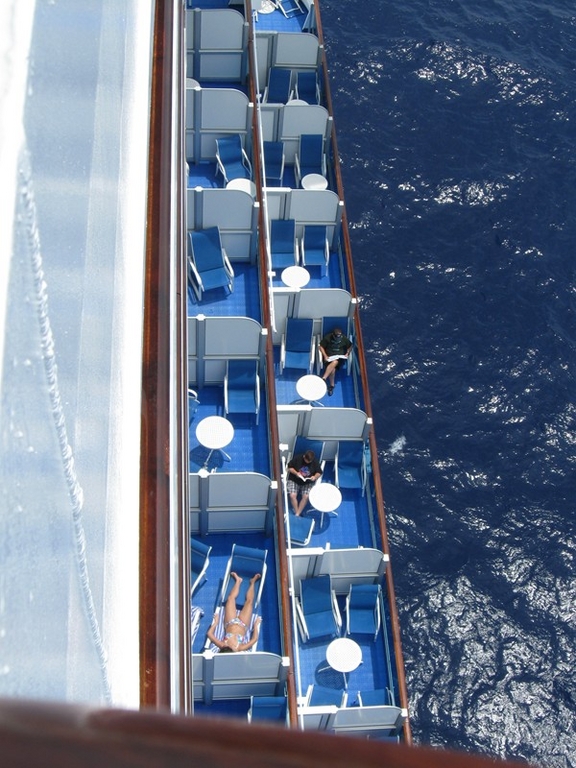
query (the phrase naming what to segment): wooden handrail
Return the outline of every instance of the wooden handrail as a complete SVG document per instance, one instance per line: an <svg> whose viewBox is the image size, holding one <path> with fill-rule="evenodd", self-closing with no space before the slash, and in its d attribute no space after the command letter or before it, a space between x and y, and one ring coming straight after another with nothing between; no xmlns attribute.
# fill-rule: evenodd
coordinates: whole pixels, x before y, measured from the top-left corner
<svg viewBox="0 0 576 768"><path fill-rule="evenodd" d="M387 566L386 580L397 675L401 707L408 709L408 698L403 659L400 629L391 564ZM350 291L353 297L357 297L351 246L344 194L340 160L338 150L335 123L333 118L331 139L333 152L333 163L339 199L343 202L342 233L344 252L349 278ZM378 521L384 552L390 556L385 514L385 506L383 498L376 439L373 427L369 439L372 462L373 480ZM357 357L367 416L373 420L368 377L358 304L354 316L355 342L358 349ZM322 50L322 69L326 104L329 113L334 119L334 114L329 81L329 76L318 0L315 0L316 18L318 37ZM404 737L407 744L412 744L410 720L404 722Z"/></svg>

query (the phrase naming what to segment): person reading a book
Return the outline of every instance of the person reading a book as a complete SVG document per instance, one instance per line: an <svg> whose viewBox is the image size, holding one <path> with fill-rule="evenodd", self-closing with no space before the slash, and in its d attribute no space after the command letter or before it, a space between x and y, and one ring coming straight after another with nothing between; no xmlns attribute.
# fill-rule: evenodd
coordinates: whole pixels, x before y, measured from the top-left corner
<svg viewBox="0 0 576 768"><path fill-rule="evenodd" d="M334 390L336 370L344 364L348 358L352 349L352 342L345 336L340 328L336 327L321 340L319 348L322 356L325 368L322 378L328 382L328 395L332 396Z"/></svg>
<svg viewBox="0 0 576 768"><path fill-rule="evenodd" d="M288 464L287 487L287 491L296 516L300 516L308 501L309 494L316 481L322 474L322 469L315 455L314 451L309 450L302 454L296 454Z"/></svg>

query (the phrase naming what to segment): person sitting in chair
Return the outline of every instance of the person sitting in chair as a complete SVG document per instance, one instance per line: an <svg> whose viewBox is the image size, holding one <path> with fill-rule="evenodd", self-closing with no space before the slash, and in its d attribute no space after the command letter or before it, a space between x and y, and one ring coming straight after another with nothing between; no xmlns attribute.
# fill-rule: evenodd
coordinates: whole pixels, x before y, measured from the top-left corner
<svg viewBox="0 0 576 768"><path fill-rule="evenodd" d="M247 591L244 606L239 610L236 605L236 601L242 580L234 571L229 574L234 579L235 583L226 601L224 608L224 624L225 636L222 641L216 637L215 632L219 619L219 612L215 613L212 624L207 632L207 636L219 649L220 653L246 651L256 644L258 640L261 621L260 617L256 620L251 640L248 640L246 636L252 620L255 590L255 583L261 578L261 574L255 574L250 580L250 585Z"/></svg>
<svg viewBox="0 0 576 768"><path fill-rule="evenodd" d="M295 515L300 516L308 501L308 496L315 482L322 474L322 469L315 455L314 451L309 450L302 454L295 455L292 460L288 463L288 472L286 486ZM301 498L298 502L298 494L301 494Z"/></svg>
<svg viewBox="0 0 576 768"><path fill-rule="evenodd" d="M352 348L352 342L345 336L340 328L336 327L322 339L319 346L325 367L322 377L324 380L328 380L328 395L331 396L334 390L336 370L346 363Z"/></svg>

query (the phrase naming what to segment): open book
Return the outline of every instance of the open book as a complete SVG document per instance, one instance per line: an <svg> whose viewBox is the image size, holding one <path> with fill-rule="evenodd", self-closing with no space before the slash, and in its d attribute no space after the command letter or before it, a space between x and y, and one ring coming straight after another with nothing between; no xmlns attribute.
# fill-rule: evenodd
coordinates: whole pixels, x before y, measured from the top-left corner
<svg viewBox="0 0 576 768"><path fill-rule="evenodd" d="M327 358L327 362L331 362L338 359L347 359L347 356L345 355L332 355Z"/></svg>

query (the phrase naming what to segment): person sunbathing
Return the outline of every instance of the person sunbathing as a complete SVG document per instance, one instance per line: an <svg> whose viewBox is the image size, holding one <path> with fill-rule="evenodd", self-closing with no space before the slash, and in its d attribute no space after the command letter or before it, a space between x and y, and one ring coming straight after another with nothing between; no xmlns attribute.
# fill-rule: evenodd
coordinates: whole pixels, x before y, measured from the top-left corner
<svg viewBox="0 0 576 768"><path fill-rule="evenodd" d="M261 578L261 574L255 574L250 580L250 585L247 591L244 606L239 610L236 605L236 601L242 580L234 571L229 574L234 579L235 583L226 601L224 608L224 624L225 636L223 640L217 638L214 631L219 622L219 612L215 613L212 624L207 633L207 637L219 648L220 652L237 652L249 650L258 640L261 621L260 617L256 620L251 639L247 640L247 634L252 618L255 590L255 583Z"/></svg>

